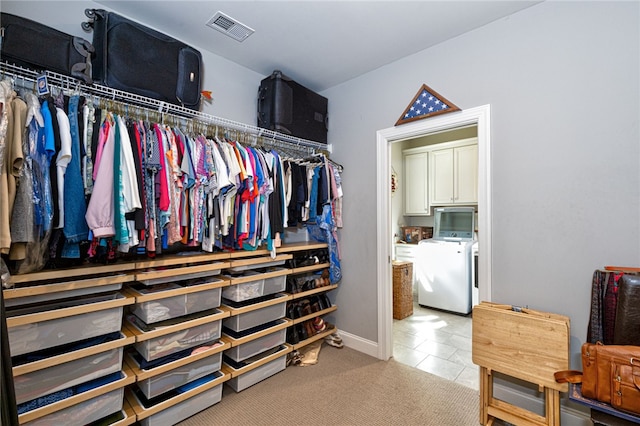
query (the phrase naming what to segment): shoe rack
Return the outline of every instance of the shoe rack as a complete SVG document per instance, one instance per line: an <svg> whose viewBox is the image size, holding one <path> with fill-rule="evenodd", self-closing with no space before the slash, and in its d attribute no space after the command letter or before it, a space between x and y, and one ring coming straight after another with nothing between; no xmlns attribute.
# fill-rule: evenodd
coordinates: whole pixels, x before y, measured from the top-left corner
<svg viewBox="0 0 640 426"><path fill-rule="evenodd" d="M166 254L159 258L39 272L11 277L12 288L3 290L8 316L9 342L13 353L27 356L44 351L41 359L13 365L15 383L23 381L26 386L22 399L26 401L39 386L43 395L54 388L65 389L103 379L105 372L117 376L86 391L22 412L18 423L65 422L74 415L81 417L91 413L93 421L109 418L104 424L125 425L137 422L151 426L167 421L174 423L187 414L191 415L220 401L225 383L238 392L285 369L287 353L335 333L336 328L325 323L325 328L293 344L285 341L289 330L335 311L337 307L332 305L296 318L287 318L286 305L335 290L338 285L320 285L294 294L285 290L288 277L321 275L331 264L324 261L296 267L291 261L304 257L314 250L327 250L327 243L297 243L280 246L274 258L268 250L209 253ZM143 368L139 362L141 356L155 362L156 345L184 341L184 336L202 341L186 350L194 349L190 354L152 367ZM55 352L61 344L72 345L94 336L96 331L113 335L112 339L76 349ZM250 334L233 336L227 334L227 328L246 321L253 321ZM142 388L156 403L145 406L139 399ZM175 377L187 377L187 383L163 387ZM224 297L247 296L239 305L233 306ZM40 336L34 335L48 323L56 331ZM225 362L230 358L240 359L243 365L233 369ZM229 273L242 269L251 270L244 277ZM252 295L256 281L260 283L260 291ZM58 336L65 336L70 342L57 341ZM106 359L102 364L96 364L97 359Z"/></svg>
<svg viewBox="0 0 640 426"><path fill-rule="evenodd" d="M326 322L321 318L330 313L335 311L339 308L330 302L327 293L338 288L337 284L331 284L328 275L328 270L330 266L327 243L311 245L286 247L282 249L292 254L294 259L289 263L292 267L287 290L290 297L287 308L287 316L292 322L286 341L296 350L318 340L323 339L337 331L335 326ZM306 285L300 285L294 292L295 281ZM313 303L321 297L326 303ZM296 326L298 331L298 338L293 337ZM324 327L318 330L317 323L324 324ZM294 309L304 305L309 309ZM303 327L305 331L304 336L299 335ZM308 300L310 303L301 303Z"/></svg>

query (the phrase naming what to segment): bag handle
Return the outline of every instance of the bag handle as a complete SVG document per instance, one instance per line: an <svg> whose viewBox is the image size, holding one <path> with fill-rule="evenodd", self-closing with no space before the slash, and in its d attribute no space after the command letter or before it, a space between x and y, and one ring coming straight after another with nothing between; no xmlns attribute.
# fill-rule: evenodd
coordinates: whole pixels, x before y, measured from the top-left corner
<svg viewBox="0 0 640 426"><path fill-rule="evenodd" d="M576 370L562 370L554 373L554 377L557 383L572 383L576 384L578 383L582 383L582 371Z"/></svg>
<svg viewBox="0 0 640 426"><path fill-rule="evenodd" d="M640 267L632 267L616 266L612 266L608 265L610 266L606 266L603 268L607 271L613 271L631 273L639 273L640 271Z"/></svg>

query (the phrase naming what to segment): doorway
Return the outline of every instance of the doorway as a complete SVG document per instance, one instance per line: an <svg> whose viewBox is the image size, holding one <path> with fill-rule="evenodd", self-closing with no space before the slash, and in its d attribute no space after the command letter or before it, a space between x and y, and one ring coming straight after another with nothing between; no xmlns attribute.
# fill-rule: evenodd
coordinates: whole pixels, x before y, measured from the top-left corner
<svg viewBox="0 0 640 426"><path fill-rule="evenodd" d="M392 143L448 131L462 127L477 126L478 148L478 202L479 260L478 274L479 300L491 301L491 203L489 190L491 181L490 142L490 105L483 106L414 122L400 126L377 131L377 221L378 225L377 244L378 340L378 359L388 360L392 355L393 322L392 315L391 263L393 246L393 233L391 227L391 187L390 183L391 169L391 149Z"/></svg>

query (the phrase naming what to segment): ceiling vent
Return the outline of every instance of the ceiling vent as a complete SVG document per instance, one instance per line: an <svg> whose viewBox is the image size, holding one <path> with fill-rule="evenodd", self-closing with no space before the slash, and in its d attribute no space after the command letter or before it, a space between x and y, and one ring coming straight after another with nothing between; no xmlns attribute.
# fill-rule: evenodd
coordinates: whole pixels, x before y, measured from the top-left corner
<svg viewBox="0 0 640 426"><path fill-rule="evenodd" d="M219 11L206 23L206 25L223 33L236 40L241 42L254 33L253 29L241 23L227 15Z"/></svg>

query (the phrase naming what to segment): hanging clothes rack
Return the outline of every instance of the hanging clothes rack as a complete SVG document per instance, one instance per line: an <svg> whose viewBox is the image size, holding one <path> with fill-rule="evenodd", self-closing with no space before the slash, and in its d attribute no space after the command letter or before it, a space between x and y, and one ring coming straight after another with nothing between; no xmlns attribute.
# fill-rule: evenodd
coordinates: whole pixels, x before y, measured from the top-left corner
<svg viewBox="0 0 640 426"><path fill-rule="evenodd" d="M46 75L48 85L62 89L72 90L101 98L107 101L114 101L131 104L135 107L142 107L161 114L175 116L176 119L187 119L196 120L208 125L212 125L254 136L262 139L273 145L282 147L291 146L319 152L331 153L331 145L292 136L223 118L192 110L185 107L115 89L97 84L88 85L72 77L49 71L40 72L4 62L0 62L0 71L4 77L10 77L24 81L33 82L35 91L39 76Z"/></svg>

